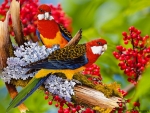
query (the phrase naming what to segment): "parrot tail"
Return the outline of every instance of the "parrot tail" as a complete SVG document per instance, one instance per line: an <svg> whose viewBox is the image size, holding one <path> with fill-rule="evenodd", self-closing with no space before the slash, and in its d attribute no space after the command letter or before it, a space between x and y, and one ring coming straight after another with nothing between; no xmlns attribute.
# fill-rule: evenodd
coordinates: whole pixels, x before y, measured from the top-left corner
<svg viewBox="0 0 150 113"><path fill-rule="evenodd" d="M34 78L36 77L32 78L32 79L28 84L28 85L24 87L25 88L21 90L18 94L11 102L9 105L9 106L6 111L7 112L12 108L16 107L21 104L21 103L27 99L27 97L28 97L37 89L38 89L49 76L46 76L42 78Z"/></svg>

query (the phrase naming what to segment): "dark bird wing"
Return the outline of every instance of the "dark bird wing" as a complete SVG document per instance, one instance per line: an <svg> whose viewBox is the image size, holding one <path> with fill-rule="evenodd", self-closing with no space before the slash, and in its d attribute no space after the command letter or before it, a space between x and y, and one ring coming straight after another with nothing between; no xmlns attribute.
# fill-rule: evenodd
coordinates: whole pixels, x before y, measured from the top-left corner
<svg viewBox="0 0 150 113"><path fill-rule="evenodd" d="M40 33L37 29L36 31L36 36L37 36L39 41L44 45L44 44L41 39L40 34Z"/></svg>
<svg viewBox="0 0 150 113"><path fill-rule="evenodd" d="M80 67L83 66L88 63L88 60L85 53L86 53L86 48L85 44L80 44L78 45L68 46L64 48L54 51L53 53L48 56L48 58L39 61L31 64L27 66L26 67L26 68L39 69L75 69Z"/></svg>
<svg viewBox="0 0 150 113"><path fill-rule="evenodd" d="M62 35L68 42L72 39L72 35L71 34L63 25L59 24L58 23L60 30L60 31Z"/></svg>

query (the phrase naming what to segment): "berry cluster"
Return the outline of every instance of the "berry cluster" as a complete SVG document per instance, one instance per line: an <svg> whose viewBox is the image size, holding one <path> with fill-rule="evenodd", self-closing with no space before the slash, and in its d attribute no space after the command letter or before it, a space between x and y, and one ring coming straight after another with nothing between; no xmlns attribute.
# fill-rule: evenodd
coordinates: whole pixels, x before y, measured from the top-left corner
<svg viewBox="0 0 150 113"><path fill-rule="evenodd" d="M134 84L136 84L138 79L141 75L149 61L150 61L150 47L147 46L147 41L148 43L149 36L147 35L143 37L141 35L141 31L132 26L132 27L129 28L129 35L125 32L122 33L123 37L124 43L127 44L130 42L131 42L132 48L129 48L127 49L120 45L115 48L119 51L114 51L113 54L115 57L115 58L119 60L120 62L118 65L120 66L121 70L124 70L124 72L128 77L128 81Z"/></svg>
<svg viewBox="0 0 150 113"><path fill-rule="evenodd" d="M37 18L36 16L38 4L38 1L30 0L29 1L21 0L21 4L20 17L21 21L23 25L23 30L24 36L30 35L33 34L35 35L36 31L36 22Z"/></svg>
<svg viewBox="0 0 150 113"><path fill-rule="evenodd" d="M118 90L123 96L123 97L127 95L128 93L125 91L119 88Z"/></svg>
<svg viewBox="0 0 150 113"><path fill-rule="evenodd" d="M20 2L21 7L20 14L20 18L23 26L23 30L24 36L30 36L35 37L36 35L36 22L37 18L36 13L37 15L37 9L39 5L39 0L19 0ZM52 5L48 5L51 7L53 17L55 18L56 22L57 22L63 25L71 32L72 30L71 26L72 20L67 16L66 15L62 9L60 4L59 3L56 7ZM11 1L5 0L4 1L0 7L0 13L1 17L0 21L1 20L3 21L5 17L7 10L8 12L10 2L12 1L10 0ZM14 35L14 31L13 33L11 18L9 22L10 28L10 33L13 37Z"/></svg>
<svg viewBox="0 0 150 113"><path fill-rule="evenodd" d="M127 105L126 104L130 102L129 98L128 100L121 100L123 99L120 100L119 98L118 103L119 107L118 108L114 108L111 112L112 113L117 113L115 112L120 113L139 113L139 111L140 103L138 102L134 102L133 105L134 106L133 109L129 110L128 111L126 107Z"/></svg>
<svg viewBox="0 0 150 113"><path fill-rule="evenodd" d="M93 83L97 84L101 83L102 78L100 72L100 67L97 65L96 64L92 64L92 65L86 68L82 73L83 74L87 76L90 81L93 81Z"/></svg>
<svg viewBox="0 0 150 113"><path fill-rule="evenodd" d="M139 111L140 103L138 102L134 102L133 105L134 106L133 109L127 110L126 105L127 107L126 103L127 104L131 101L129 99L127 100L121 100L123 99L120 100L119 98L118 103L119 107L118 108L114 108L111 112L112 113L117 113L115 112L120 113L139 113Z"/></svg>
<svg viewBox="0 0 150 113"><path fill-rule="evenodd" d="M4 21L6 13L8 10L10 6L8 4L8 0L5 0L0 6L0 15L2 15L1 20Z"/></svg>
<svg viewBox="0 0 150 113"><path fill-rule="evenodd" d="M51 95L48 91L45 91L45 98L44 96L45 100L48 100L48 104L51 105L54 103L56 103L55 106L55 107L59 108L58 111L58 113L75 113L81 111L83 112L81 113L94 113L94 111L89 108L85 108L84 106L76 105L70 102L68 102L56 95L52 95L52 99L51 97L50 99ZM67 109L66 107L67 105Z"/></svg>
<svg viewBox="0 0 150 113"><path fill-rule="evenodd" d="M119 107L118 108L114 108L111 112L112 113L117 113L115 112L120 113L124 113L124 112L126 108L125 109L126 105L127 102L126 101L124 102L121 100L120 99L118 103Z"/></svg>

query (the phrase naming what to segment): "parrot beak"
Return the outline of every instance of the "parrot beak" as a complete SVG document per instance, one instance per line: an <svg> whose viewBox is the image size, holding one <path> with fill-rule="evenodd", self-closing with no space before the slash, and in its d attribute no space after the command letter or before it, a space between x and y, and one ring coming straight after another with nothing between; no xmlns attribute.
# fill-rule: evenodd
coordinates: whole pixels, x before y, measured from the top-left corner
<svg viewBox="0 0 150 113"><path fill-rule="evenodd" d="M95 54L99 54L100 55L104 53L105 50L106 52L107 48L107 44L106 44L102 46L95 46L91 47L91 49L94 55Z"/></svg>
<svg viewBox="0 0 150 113"><path fill-rule="evenodd" d="M103 47L103 51L106 51L107 49L107 45L106 43Z"/></svg>
<svg viewBox="0 0 150 113"><path fill-rule="evenodd" d="M106 52L107 48L107 44L105 44L102 48L102 53L100 54L103 54L105 50Z"/></svg>
<svg viewBox="0 0 150 113"><path fill-rule="evenodd" d="M50 15L49 12L45 12L45 18L43 19L48 20L53 20L54 19L53 16Z"/></svg>
<svg viewBox="0 0 150 113"><path fill-rule="evenodd" d="M38 14L37 18L38 16L38 20L44 20L42 19L47 20L53 20L54 19L53 16L50 15L49 12L45 12L44 14Z"/></svg>
<svg viewBox="0 0 150 113"><path fill-rule="evenodd" d="M43 19L48 20L49 20L50 15L49 12L45 12L45 18Z"/></svg>

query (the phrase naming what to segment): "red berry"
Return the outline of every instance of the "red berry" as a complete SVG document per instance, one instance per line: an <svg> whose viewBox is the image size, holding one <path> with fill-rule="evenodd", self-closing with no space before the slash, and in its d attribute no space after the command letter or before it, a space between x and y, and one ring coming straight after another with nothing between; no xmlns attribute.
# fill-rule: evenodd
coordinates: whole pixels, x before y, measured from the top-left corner
<svg viewBox="0 0 150 113"><path fill-rule="evenodd" d="M141 67L140 70L143 71L144 69L144 67Z"/></svg>
<svg viewBox="0 0 150 113"><path fill-rule="evenodd" d="M72 113L75 113L76 112L76 108L72 108Z"/></svg>
<svg viewBox="0 0 150 113"><path fill-rule="evenodd" d="M68 107L72 107L73 105L70 101L68 104Z"/></svg>
<svg viewBox="0 0 150 113"><path fill-rule="evenodd" d="M141 34L141 31L139 30L137 30L137 34Z"/></svg>
<svg viewBox="0 0 150 113"><path fill-rule="evenodd" d="M92 64L93 69L94 68L95 68L99 67L95 64Z"/></svg>
<svg viewBox="0 0 150 113"><path fill-rule="evenodd" d="M116 49L120 51L122 51L123 47L121 46L116 46Z"/></svg>
<svg viewBox="0 0 150 113"><path fill-rule="evenodd" d="M92 75L99 75L99 71L96 72L95 70Z"/></svg>
<svg viewBox="0 0 150 113"><path fill-rule="evenodd" d="M127 36L127 39L130 40L132 38L129 36Z"/></svg>
<svg viewBox="0 0 150 113"><path fill-rule="evenodd" d="M127 33L126 32L122 32L123 37L124 36L127 36Z"/></svg>
<svg viewBox="0 0 150 113"><path fill-rule="evenodd" d="M59 96L56 95L54 98L55 102L56 101L60 100Z"/></svg>
<svg viewBox="0 0 150 113"><path fill-rule="evenodd" d="M125 43L123 44L128 44L128 40L127 40L123 42Z"/></svg>
<svg viewBox="0 0 150 113"><path fill-rule="evenodd" d="M52 105L52 101L49 101L48 104L51 105Z"/></svg>
<svg viewBox="0 0 150 113"><path fill-rule="evenodd" d="M94 69L94 72L98 72L99 74L99 69Z"/></svg>
<svg viewBox="0 0 150 113"><path fill-rule="evenodd" d="M30 26L30 32L35 32L35 30L36 30L34 26Z"/></svg>
<svg viewBox="0 0 150 113"><path fill-rule="evenodd" d="M60 106L64 107L62 106L64 106L64 102L62 100L60 103Z"/></svg>
<svg viewBox="0 0 150 113"><path fill-rule="evenodd" d="M119 103L119 107L122 107L122 103Z"/></svg>
<svg viewBox="0 0 150 113"><path fill-rule="evenodd" d="M127 103L131 102L130 101L130 99L126 100Z"/></svg>
<svg viewBox="0 0 150 113"><path fill-rule="evenodd" d="M14 32L11 32L11 35L14 36L15 35Z"/></svg>
<svg viewBox="0 0 150 113"><path fill-rule="evenodd" d="M45 91L45 94L48 95L50 93L47 91Z"/></svg>
<svg viewBox="0 0 150 113"><path fill-rule="evenodd" d="M85 69L89 71L93 70L93 68L91 67L88 68Z"/></svg>
<svg viewBox="0 0 150 113"><path fill-rule="evenodd" d="M76 108L76 109L78 112L81 108L81 106L77 105Z"/></svg>
<svg viewBox="0 0 150 113"><path fill-rule="evenodd" d="M150 48L147 48L146 51L148 53L150 53Z"/></svg>
<svg viewBox="0 0 150 113"><path fill-rule="evenodd" d="M137 66L140 67L141 67L141 63L138 63Z"/></svg>
<svg viewBox="0 0 150 113"><path fill-rule="evenodd" d="M60 105L57 103L56 102L55 107L58 107Z"/></svg>
<svg viewBox="0 0 150 113"><path fill-rule="evenodd" d="M147 35L144 37L147 39L150 37Z"/></svg>
<svg viewBox="0 0 150 113"><path fill-rule="evenodd" d="M130 78L128 78L128 81L131 82L133 80Z"/></svg>
<svg viewBox="0 0 150 113"><path fill-rule="evenodd" d="M64 109L64 113L69 113L69 110L68 109Z"/></svg>
<svg viewBox="0 0 150 113"><path fill-rule="evenodd" d="M132 105L139 107L140 105L140 103L138 102L134 102L134 104Z"/></svg>
<svg viewBox="0 0 150 113"><path fill-rule="evenodd" d="M60 109L59 108L58 113L64 113L63 110L64 109Z"/></svg>
<svg viewBox="0 0 150 113"><path fill-rule="evenodd" d="M119 55L115 55L115 56L118 60L120 57Z"/></svg>
<svg viewBox="0 0 150 113"><path fill-rule="evenodd" d="M133 31L135 29L134 26L132 26L128 29L131 31Z"/></svg>
<svg viewBox="0 0 150 113"><path fill-rule="evenodd" d="M114 56L118 53L114 51L113 54Z"/></svg>
<svg viewBox="0 0 150 113"><path fill-rule="evenodd" d="M133 33L135 34L132 34L132 38L137 38L137 34Z"/></svg>
<svg viewBox="0 0 150 113"><path fill-rule="evenodd" d="M46 100L49 98L47 94L45 97L45 101Z"/></svg>

